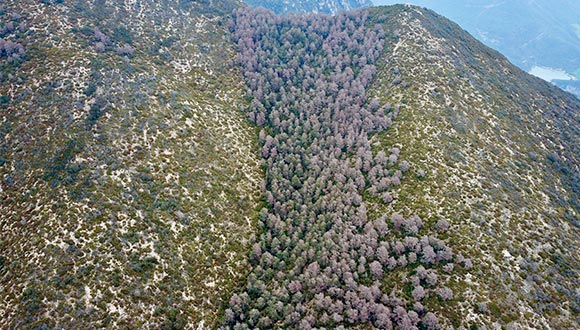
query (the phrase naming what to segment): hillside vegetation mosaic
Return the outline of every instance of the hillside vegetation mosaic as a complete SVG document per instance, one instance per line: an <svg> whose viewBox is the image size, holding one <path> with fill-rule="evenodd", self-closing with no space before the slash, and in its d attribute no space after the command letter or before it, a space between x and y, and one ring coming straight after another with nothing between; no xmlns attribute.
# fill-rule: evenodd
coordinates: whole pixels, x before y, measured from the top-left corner
<svg viewBox="0 0 580 330"><path fill-rule="evenodd" d="M26 0L0 2L0 316L0 329L27 329L574 329L580 327L580 100L514 67L500 54L480 44L458 26L428 10L403 5L321 14L278 14L263 8L252 8L237 1ZM330 1L332 9L346 4Z"/></svg>

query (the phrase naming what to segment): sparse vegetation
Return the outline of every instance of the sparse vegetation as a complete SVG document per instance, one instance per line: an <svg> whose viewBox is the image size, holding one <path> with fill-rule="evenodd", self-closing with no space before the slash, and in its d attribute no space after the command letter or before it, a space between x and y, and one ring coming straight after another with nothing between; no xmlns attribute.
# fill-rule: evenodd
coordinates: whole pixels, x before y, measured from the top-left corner
<svg viewBox="0 0 580 330"><path fill-rule="evenodd" d="M0 328L117 328L126 327L181 328L200 323L211 329L219 322L220 310L247 272L246 255L255 229L262 172L255 154L257 133L238 110L246 105L242 78L231 60L236 55L224 25L220 27L213 17L199 13L196 3L170 17L165 16L174 2L141 2L140 6L124 7L119 1L101 2L67 1L48 5L26 0L1 5L7 8L2 21L18 10L22 15L19 22L35 31L3 38L15 38L26 47L26 61L1 71L0 94L7 96L0 122L0 225L2 232L0 254L6 259L0 270L0 298ZM150 54L142 50L167 38L173 40L170 46L162 46L163 53L171 55L172 61L159 61L160 53ZM128 43L137 50L126 59L116 54L115 49ZM104 41L103 53L94 45ZM124 25L128 31L115 29Z"/></svg>
<svg viewBox="0 0 580 330"><path fill-rule="evenodd" d="M164 328L398 328L402 329L495 328L536 328L575 329L580 320L578 223L579 219L580 107L579 100L517 70L500 55L481 45L453 24L427 10L406 6L375 8L338 14L276 16L267 11L241 8L237 1L122 1L25 0L0 2L0 328Z"/></svg>

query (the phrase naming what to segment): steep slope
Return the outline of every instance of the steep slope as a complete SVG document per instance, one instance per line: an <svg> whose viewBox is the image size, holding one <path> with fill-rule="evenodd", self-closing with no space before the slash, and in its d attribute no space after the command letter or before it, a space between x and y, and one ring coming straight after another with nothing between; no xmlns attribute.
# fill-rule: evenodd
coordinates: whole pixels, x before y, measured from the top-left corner
<svg viewBox="0 0 580 330"><path fill-rule="evenodd" d="M465 29L487 45L499 51L521 68L551 82L553 75L564 77L554 83L566 90L580 96L577 86L577 81L571 79L580 79L580 20L578 16L580 5L577 1L563 0L518 1L476 0L463 1L455 0L440 0L436 1L414 0L403 1L391 0L374 0L375 5L389 5L399 3L407 3L423 6L432 9L458 23Z"/></svg>
<svg viewBox="0 0 580 330"><path fill-rule="evenodd" d="M227 17L237 4L228 2L134 1L32 1L2 2L2 22L16 20L21 27L5 37L24 46L26 54L17 61L1 57L3 107L1 120L0 209L0 328L65 328L69 329L112 328L170 328L195 323L207 328L216 322L222 301L245 273L245 256L256 218L255 207L262 175L255 152L255 133L237 109L246 106L242 79L233 63L235 53L226 33Z"/></svg>
<svg viewBox="0 0 580 330"><path fill-rule="evenodd" d="M373 8L334 15L276 15L264 9L242 8L236 1L158 1L103 0L95 1L24 1L0 4L2 25L10 27L1 39L0 211L0 328L332 328L428 329L449 328L534 328L575 329L580 324L580 198L580 101L511 65L503 56L480 44L456 25L430 11L409 6Z"/></svg>
<svg viewBox="0 0 580 330"><path fill-rule="evenodd" d="M485 323L508 324L534 328L574 328L578 326L580 307L579 283L580 185L580 104L576 99L554 87L515 68L503 56L481 45L457 26L429 11L406 7L399 15L394 26L396 38L373 86L374 94L390 102L402 104L399 118L391 130L373 140L379 148L385 144L399 146L404 157L427 172L424 179L402 181L397 201L398 207L424 210L423 216L449 219L450 226L450 246L474 260L474 268L468 275L457 279L459 291L457 307L464 325ZM385 9L372 9L376 18ZM451 316L450 309L441 313Z"/></svg>
<svg viewBox="0 0 580 330"><path fill-rule="evenodd" d="M451 322L446 319L437 319L432 307L426 308L424 302L438 302L444 307L453 296L453 291L447 286L450 282L438 274L441 268L452 273L452 262L457 264L454 274L464 274L472 262L454 251L440 237L446 230L445 219L425 221L416 213L421 210L407 209L403 213L386 211L398 186L416 171L400 156L398 147L373 152L369 138L390 128L400 109L365 95L377 71L376 64L383 54L386 38L382 25L372 24L366 11L357 11L335 15L275 16L269 11L247 9L236 12L236 37L244 76L254 99L247 116L261 127L262 156L266 165L266 191L265 206L260 212L260 237L252 249L251 259L253 267L243 291L233 296L226 312L225 325L235 328L301 328L371 326L388 329L394 326L409 328L419 325L430 330Z"/></svg>
<svg viewBox="0 0 580 330"><path fill-rule="evenodd" d="M261 234L251 253L253 267L243 291L233 296L226 312L226 326L243 328L286 327L306 329L319 327L438 328L490 326L574 328L578 324L579 198L579 102L575 98L514 67L505 58L476 41L457 26L429 11L400 6L353 12L336 16L300 16L278 17L264 10L244 10L236 13L236 37L245 78L254 98L247 117L263 128L260 135L266 168L266 206L260 213Z"/></svg>
<svg viewBox="0 0 580 330"><path fill-rule="evenodd" d="M271 10L278 14L282 14L291 12L312 13L322 13L335 14L340 11L346 11L362 7L370 7L373 3L369 0L300 0L296 1L286 0L244 0L248 5L256 7L260 6Z"/></svg>

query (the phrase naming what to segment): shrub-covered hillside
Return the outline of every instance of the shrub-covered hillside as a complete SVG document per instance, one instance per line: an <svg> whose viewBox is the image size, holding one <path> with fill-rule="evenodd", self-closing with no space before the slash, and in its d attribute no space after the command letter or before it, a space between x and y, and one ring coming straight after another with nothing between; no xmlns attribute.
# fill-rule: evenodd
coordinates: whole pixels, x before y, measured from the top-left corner
<svg viewBox="0 0 580 330"><path fill-rule="evenodd" d="M407 7L398 17L390 54L382 57L384 66L378 65L378 73L369 96L376 96L388 102L401 104L400 115L388 132L371 140L377 146L395 144L401 148L401 156L426 172L425 177L402 182L397 199L398 207L413 210L420 209L422 218L446 218L449 223L449 244L453 250L471 259L474 266L466 275L450 276L458 284L449 286L454 289L456 308L440 308L440 314L451 318L453 326L477 327L576 328L580 321L579 269L580 181L580 105L577 99L541 80L530 76L513 66L501 55L480 44L456 25L428 11ZM382 22L383 8L370 10L373 16Z"/></svg>
<svg viewBox="0 0 580 330"><path fill-rule="evenodd" d="M0 233L0 328L259 329L353 328L358 329L538 328L575 329L580 324L580 102L572 96L515 68L501 55L480 44L454 24L426 10L408 6L379 7L336 14L279 15L227 1L51 1L0 2L0 95Z"/></svg>
<svg viewBox="0 0 580 330"><path fill-rule="evenodd" d="M2 25L12 22L16 29L3 37L6 44L21 44L25 54L0 57L2 80L0 90L3 99L0 135L0 329L171 328L190 324L215 325L221 307L246 273L246 252L257 221L257 205L262 172L258 163L255 140L258 133L238 110L248 106L241 74L234 64L235 51L227 31L229 14L234 5L220 0L219 5L180 1L27 1L2 2Z"/></svg>

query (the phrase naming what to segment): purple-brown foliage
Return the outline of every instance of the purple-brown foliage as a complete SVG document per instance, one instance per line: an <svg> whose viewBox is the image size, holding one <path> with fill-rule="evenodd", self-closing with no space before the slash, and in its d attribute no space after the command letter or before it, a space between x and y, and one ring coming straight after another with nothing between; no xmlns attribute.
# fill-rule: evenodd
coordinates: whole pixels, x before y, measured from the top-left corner
<svg viewBox="0 0 580 330"><path fill-rule="evenodd" d="M122 56L132 56L135 50L132 46L128 45L124 45L126 46L118 47L116 50L117 54L121 55Z"/></svg>
<svg viewBox="0 0 580 330"><path fill-rule="evenodd" d="M25 50L23 45L17 42L14 42L10 40L5 40L0 38L0 58L4 56L16 61L20 61L25 54Z"/></svg>
<svg viewBox="0 0 580 330"><path fill-rule="evenodd" d="M438 295L445 301L447 301L453 299L453 291L450 289L446 287L445 287L438 289Z"/></svg>
<svg viewBox="0 0 580 330"><path fill-rule="evenodd" d="M415 237L424 225L418 215L406 219L400 214L391 214L392 227L386 217L370 220L363 194L368 191L387 203L393 201L387 190L400 183L405 164L396 167L400 150L393 147L389 156L382 150L373 155L368 135L387 129L394 117L377 99L367 100L366 92L377 71L374 64L383 50L384 34L380 26L370 26L365 11L345 13L336 16L316 15L276 16L267 10L242 8L235 13L235 25L232 29L239 53L238 58L252 101L246 116L262 129L260 133L261 153L266 170L265 201L268 207L260 212L260 222L263 232L251 253L253 266L244 294L233 296L226 314L226 325L234 327L267 327L300 328L353 326L359 324L366 324L388 329L393 327L415 329L420 321L420 314L405 309L405 301L396 297L390 298L380 291L381 281L388 272L407 267L408 262L422 262L426 265L437 262L437 251L446 251L440 246L435 250L427 237L424 243ZM431 271L423 269L425 273L421 280L425 282Z"/></svg>
<svg viewBox="0 0 580 330"><path fill-rule="evenodd" d="M433 312L427 312L423 317L421 321L426 330L433 330L440 329L440 327L438 319L435 314L431 313Z"/></svg>

